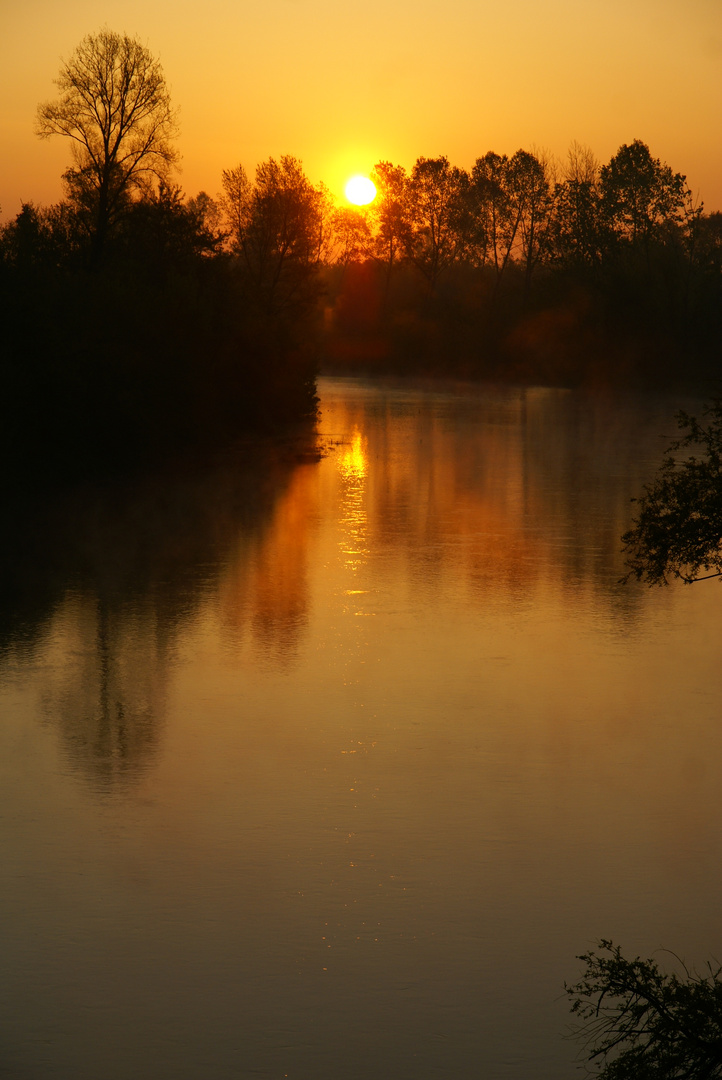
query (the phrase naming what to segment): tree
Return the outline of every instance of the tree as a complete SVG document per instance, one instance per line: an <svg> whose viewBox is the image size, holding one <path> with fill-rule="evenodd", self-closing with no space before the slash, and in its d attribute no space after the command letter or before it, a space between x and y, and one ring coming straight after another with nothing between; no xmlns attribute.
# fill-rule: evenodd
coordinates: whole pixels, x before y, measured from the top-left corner
<svg viewBox="0 0 722 1080"><path fill-rule="evenodd" d="M333 251L335 263L345 268L351 263L364 261L368 258L371 248L371 230L367 214L361 209L353 207L342 207L333 212L331 220L331 226L333 233Z"/></svg>
<svg viewBox="0 0 722 1080"><path fill-rule="evenodd" d="M599 163L590 147L573 140L567 153L567 159L563 169L563 180L571 182L596 184L599 176Z"/></svg>
<svg viewBox="0 0 722 1080"><path fill-rule="evenodd" d="M587 270L599 261L599 166L591 150L574 141L570 147L561 179L556 183L554 191L554 209L552 227L552 257L557 264L577 272Z"/></svg>
<svg viewBox="0 0 722 1080"><path fill-rule="evenodd" d="M464 248L464 235L459 226L465 207L464 197L468 189L470 179L464 171L450 165L446 156L433 159L422 158L417 160L412 170L408 188L410 201L412 230L407 241L407 252L412 262L421 270L433 291L440 273L458 258Z"/></svg>
<svg viewBox="0 0 722 1080"><path fill-rule="evenodd" d="M68 202L64 201L49 207L40 207L24 202L15 220L0 226L0 261L12 268L15 274L23 275L45 273L54 277L71 274L83 264L83 238L79 233L75 214Z"/></svg>
<svg viewBox="0 0 722 1080"><path fill-rule="evenodd" d="M684 220L685 208L690 196L685 176L673 173L670 167L653 158L647 145L639 140L634 140L631 144L622 146L608 164L600 169L601 211L614 238L634 244L641 241L646 249L650 240L656 236L663 236L667 228Z"/></svg>
<svg viewBox="0 0 722 1080"><path fill-rule="evenodd" d="M577 957L585 964L585 973L577 983L565 986L572 1013L582 1022L575 1034L583 1043L589 1062L597 1067L603 1080L711 1080L722 1077L722 966L708 964L706 975L700 975L682 965L684 976L664 973L653 959L627 960L610 940L600 940L597 950Z"/></svg>
<svg viewBox="0 0 722 1080"><path fill-rule="evenodd" d="M524 267L524 288L525 296L529 295L533 268L547 249L549 241L549 222L552 203L550 177L551 169L548 161L534 154L520 149L514 154L509 163L507 174L507 185L512 204L515 208L514 218L518 221L521 260Z"/></svg>
<svg viewBox="0 0 722 1080"><path fill-rule="evenodd" d="M518 165L520 151L513 157L514 167L507 156L490 151L475 162L471 176L471 190L477 224L476 231L488 246L494 266L495 280L493 295L497 295L515 245L523 211L523 203L512 197L511 177Z"/></svg>
<svg viewBox="0 0 722 1080"><path fill-rule="evenodd" d="M306 308L314 293L318 270L326 243L326 191L321 188L314 188L304 174L301 161L287 154L278 161L271 157L257 167L254 187L246 194L241 181L226 186L226 193L229 197L237 187L239 194L239 218L237 244L248 282L267 314L273 316L283 311Z"/></svg>
<svg viewBox="0 0 722 1080"><path fill-rule="evenodd" d="M560 265L578 272L596 265L599 257L598 192L596 184L589 180L565 179L556 185L554 193L554 210L552 252L554 260Z"/></svg>
<svg viewBox="0 0 722 1080"><path fill-rule="evenodd" d="M703 213L699 215L697 227L699 252L698 259L704 270L718 281L722 275L722 212L717 211L707 214Z"/></svg>
<svg viewBox="0 0 722 1080"><path fill-rule="evenodd" d="M224 219L229 231L229 235L233 249L238 252L242 247L242 240L249 221L252 190L252 185L243 166L239 164L236 168L222 171L222 181L223 193L220 204Z"/></svg>
<svg viewBox="0 0 722 1080"><path fill-rule="evenodd" d="M411 231L408 178L404 168L387 161L380 161L374 166L372 178L377 190L377 196L371 205L370 212L376 224L376 231L373 241L374 256L384 267L384 306L387 302L392 273L402 258L410 243Z"/></svg>
<svg viewBox="0 0 722 1080"><path fill-rule="evenodd" d="M16 271L22 273L35 270L46 262L50 236L46 213L30 202L23 204L15 219L0 227L0 261L5 263Z"/></svg>
<svg viewBox="0 0 722 1080"><path fill-rule="evenodd" d="M634 577L651 585L666 585L670 577L689 584L698 580L722 576L722 398L715 400L705 413L709 420L706 425L683 412L678 414L679 427L687 434L672 443L653 482L647 486L638 501L640 509L632 528L621 537L626 550L629 572L624 580ZM695 452L682 460L677 456L679 451L692 448Z"/></svg>
<svg viewBox="0 0 722 1080"><path fill-rule="evenodd" d="M118 242L118 249L133 261L142 263L145 271L149 269L158 285L165 274L180 273L200 258L211 256L217 251L222 239L214 225L218 212L212 199L203 191L191 200L184 200L179 187L161 184L157 192L135 203L123 223Z"/></svg>
<svg viewBox="0 0 722 1080"><path fill-rule="evenodd" d="M651 336L668 337L671 332L688 336L695 322L690 308L692 276L695 259L695 244L702 207L696 204L684 176L652 156L647 145L637 140L621 147L608 164L600 168L599 200L600 244L603 286L615 314L638 328L645 325Z"/></svg>
<svg viewBox="0 0 722 1080"><path fill-rule="evenodd" d="M165 181L178 156L170 143L176 132L176 120L160 64L138 40L104 29L95 35L86 35L69 60L65 61L55 82L60 92L59 100L39 105L37 117L37 133L42 139L58 134L71 140L74 165L63 175L70 198L86 214L92 242L91 259L95 264L99 261L109 232L134 196L153 187L156 181Z"/></svg>

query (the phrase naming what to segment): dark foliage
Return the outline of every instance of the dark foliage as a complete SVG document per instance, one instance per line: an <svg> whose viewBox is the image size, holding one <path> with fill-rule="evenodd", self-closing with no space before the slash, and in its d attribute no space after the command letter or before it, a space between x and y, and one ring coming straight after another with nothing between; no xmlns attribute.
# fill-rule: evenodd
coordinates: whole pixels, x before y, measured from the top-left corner
<svg viewBox="0 0 722 1080"><path fill-rule="evenodd" d="M716 399L706 412L706 423L684 413L679 413L679 427L687 433L671 445L654 480L638 500L639 512L632 527L622 538L627 553L628 575L651 585L663 585L675 578L689 583L706 578L722 576L722 399ZM688 457L680 458L680 451L691 451Z"/></svg>
<svg viewBox="0 0 722 1080"><path fill-rule="evenodd" d="M161 186L157 194L134 203L106 245L102 267L87 262L83 230L76 229L72 206L43 211L27 205L0 236L0 304L4 338L0 375L4 413L0 436L5 463L62 456L100 460L153 453L175 446L225 439L246 431L265 431L314 412L316 359L310 326L315 306L294 313L294 317L269 319L249 295L236 260L218 250L220 237L213 233L197 205L184 203L178 191Z"/></svg>
<svg viewBox="0 0 722 1080"><path fill-rule="evenodd" d="M312 214L319 197L291 157L260 167L255 190L248 185L253 208L247 223L256 257L254 279L247 261L226 249L221 209L205 192L187 201L173 184L175 115L160 65L139 41L106 29L83 39L56 79L60 98L38 108L38 135L65 137L72 150L73 166L64 173L65 201L47 209L25 204L15 220L0 228L0 318L2 327L0 444L6 475L25 464L65 461L92 467L235 437L244 432L267 432L316 413L318 227Z"/></svg>
<svg viewBox="0 0 722 1080"><path fill-rule="evenodd" d="M705 975L688 970L682 963L683 977L663 972L653 959L627 960L610 940L600 940L597 950L578 957L585 964L585 972L577 983L565 986L572 1013L581 1021L574 1035L583 1043L586 1059L603 1080L711 1080L722 1076L722 966L709 964Z"/></svg>

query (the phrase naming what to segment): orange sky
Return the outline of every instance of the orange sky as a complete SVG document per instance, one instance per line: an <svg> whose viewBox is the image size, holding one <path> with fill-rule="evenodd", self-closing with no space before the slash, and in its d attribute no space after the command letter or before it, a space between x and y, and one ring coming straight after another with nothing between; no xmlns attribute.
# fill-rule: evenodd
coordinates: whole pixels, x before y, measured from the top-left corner
<svg viewBox="0 0 722 1080"><path fill-rule="evenodd" d="M42 143L33 133L36 104L52 98L61 56L68 56L83 36L104 26L139 37L160 58L180 116L181 185L188 195L219 192L221 170L242 162L251 174L259 160L288 153L300 157L312 182L324 181L339 196L351 172L366 172L381 158L410 167L418 156L448 155L452 163L469 168L484 152L539 148L563 158L572 139L590 146L603 163L623 144L639 137L674 170L684 173L709 210L722 210L722 1L711 0L649 0L516 0L512 5L490 0L358 0L345 5L325 0L107 0L0 0L0 216L15 216L23 199L47 204L60 198L60 174L69 162L69 147L60 139Z"/></svg>

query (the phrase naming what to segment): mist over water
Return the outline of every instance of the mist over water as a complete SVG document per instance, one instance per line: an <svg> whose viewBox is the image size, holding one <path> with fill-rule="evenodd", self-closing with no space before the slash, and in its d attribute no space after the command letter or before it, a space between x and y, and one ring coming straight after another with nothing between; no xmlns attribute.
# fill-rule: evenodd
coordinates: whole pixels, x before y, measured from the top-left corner
<svg viewBox="0 0 722 1080"><path fill-rule="evenodd" d="M720 953L722 684L719 650L722 593L714 582L659 591L622 584L621 540L638 494L674 433L679 399L584 395L577 392L321 379L320 460L268 460L259 450L249 468L232 456L206 467L18 507L3 539L3 615L0 627L0 835L2 844L0 1074L19 1080L186 1080L252 1077L315 1080L446 1077L571 1080L577 1069L561 985L578 974L576 955L609 936L633 956L670 948L694 964Z"/></svg>

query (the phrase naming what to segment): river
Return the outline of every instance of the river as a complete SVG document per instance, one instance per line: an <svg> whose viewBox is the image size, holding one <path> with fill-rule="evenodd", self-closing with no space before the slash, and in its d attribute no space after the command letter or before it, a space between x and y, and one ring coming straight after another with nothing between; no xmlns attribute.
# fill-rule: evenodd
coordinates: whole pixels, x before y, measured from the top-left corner
<svg viewBox="0 0 722 1080"><path fill-rule="evenodd" d="M579 977L579 955L603 937L667 965L666 947L698 966L721 952L719 906L722 882L722 592L716 582L657 590L621 582L620 536L630 523L632 504L676 430L671 398L325 378L320 382L319 456L224 458L212 464L11 504L1 546L3 603L0 624L0 945L0 1076L13 1080L428 1080L571 1080L579 1070L562 983Z"/></svg>

